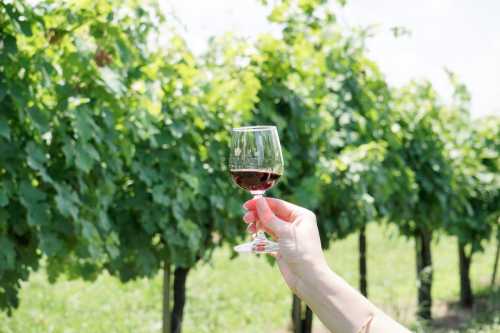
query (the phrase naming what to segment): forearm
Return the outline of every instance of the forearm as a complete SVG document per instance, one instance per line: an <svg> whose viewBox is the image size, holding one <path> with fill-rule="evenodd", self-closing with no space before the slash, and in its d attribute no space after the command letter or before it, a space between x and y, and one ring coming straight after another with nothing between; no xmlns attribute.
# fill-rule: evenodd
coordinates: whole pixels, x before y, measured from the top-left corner
<svg viewBox="0 0 500 333"><path fill-rule="evenodd" d="M389 332L393 333L405 332L409 331L387 316L341 278L324 265L313 270L297 282L296 289L297 294L313 311L330 331L334 333L376 333Z"/></svg>

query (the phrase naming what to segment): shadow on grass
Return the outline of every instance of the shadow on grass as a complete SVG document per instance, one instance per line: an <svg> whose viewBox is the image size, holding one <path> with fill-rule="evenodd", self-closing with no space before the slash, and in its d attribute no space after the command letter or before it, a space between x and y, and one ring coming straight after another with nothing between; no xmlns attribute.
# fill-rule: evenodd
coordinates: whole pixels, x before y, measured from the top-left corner
<svg viewBox="0 0 500 333"><path fill-rule="evenodd" d="M500 320L500 288L497 286L493 291L489 288L484 288L475 292L475 301L474 306L470 309L465 309L457 302L452 302L444 303L442 309L442 315L435 316L435 318L430 326L436 332L447 332L451 330L454 332L471 332L480 327L492 325L498 325Z"/></svg>

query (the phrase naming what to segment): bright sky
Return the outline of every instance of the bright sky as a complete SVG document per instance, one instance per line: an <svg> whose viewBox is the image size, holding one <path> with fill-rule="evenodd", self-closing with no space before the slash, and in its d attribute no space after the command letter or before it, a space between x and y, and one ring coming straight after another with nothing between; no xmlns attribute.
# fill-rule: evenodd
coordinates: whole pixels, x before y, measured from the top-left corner
<svg viewBox="0 0 500 333"><path fill-rule="evenodd" d="M450 90L444 70L445 67L455 72L468 86L472 94L472 112L475 117L491 113L500 114L500 0L428 0L412 1L390 0L348 0L347 6L337 13L340 21L348 26L377 24L377 35L369 41L368 45L370 57L378 63L391 85L401 85L413 78L429 78L443 95L449 96ZM256 0L163 0L162 4L164 9L175 14L184 25L186 39L195 52L201 52L206 46L206 42L209 37L219 35L229 31L241 36L254 37L259 33L272 31L273 27L266 21L267 10ZM403 26L411 30L411 35L395 39L390 28L395 26Z"/></svg>

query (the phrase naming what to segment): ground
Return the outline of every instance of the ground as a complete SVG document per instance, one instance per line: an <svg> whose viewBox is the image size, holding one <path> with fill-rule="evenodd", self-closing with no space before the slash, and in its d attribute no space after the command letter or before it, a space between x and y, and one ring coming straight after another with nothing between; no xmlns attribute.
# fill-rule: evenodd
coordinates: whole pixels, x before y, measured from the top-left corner
<svg viewBox="0 0 500 333"><path fill-rule="evenodd" d="M485 253L474 257L472 267L473 288L480 296L474 312L461 310L455 303L459 293L458 264L456 242L453 238L442 236L433 245L433 258L435 265L434 303L433 312L436 319L432 327L423 327L415 322L414 314L415 310L416 286L413 242L398 236L394 230L373 225L368 228L368 277L370 298L393 316L416 331L441 333L464 332L500 333L500 292L494 293L488 289L494 258L494 243L488 244ZM104 333L148 333L161 331L161 276L148 280L141 280L123 284L113 277L104 274L94 283L61 279L51 286L42 272L37 272L23 286L21 294L21 305L10 318L0 312L0 333L77 333L81 332ZM222 249L214 253L214 260L210 263L201 264L190 273L188 280L188 299L183 333L234 332L242 333L265 332L285 332L289 321L291 297L275 266L270 266L263 257L243 256L230 260L228 249ZM357 237L353 236L347 239L333 243L327 254L331 267L353 285L357 286ZM315 318L315 333L327 332Z"/></svg>

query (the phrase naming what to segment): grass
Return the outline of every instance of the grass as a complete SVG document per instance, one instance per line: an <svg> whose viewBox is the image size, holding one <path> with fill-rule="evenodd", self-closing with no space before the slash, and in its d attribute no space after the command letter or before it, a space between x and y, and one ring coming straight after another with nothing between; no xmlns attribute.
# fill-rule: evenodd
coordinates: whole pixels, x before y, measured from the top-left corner
<svg viewBox="0 0 500 333"><path fill-rule="evenodd" d="M478 332L487 333L500 332L500 293L492 294L485 287L489 282L494 254L493 244L489 245L484 253L474 257L471 274L474 283L473 287L481 296L475 310L470 313L462 311L453 304L459 293L459 286L456 242L451 238L443 237L433 245L435 276L433 291L435 302L433 311L437 321L432 327L420 327L414 319L416 291L413 242L396 236L393 230L374 225L368 227L368 269L370 298L397 319L419 332L449 333L454 332L467 333ZM71 333L81 332L104 333L122 332L147 333L161 331L161 278L135 281L125 285L105 274L94 282L60 280L54 286L47 283L44 273L35 273L23 286L21 294L21 305L10 318L0 312L0 333ZM183 333L228 332L285 332L289 319L291 297L276 268L269 265L263 257L243 256L229 261L229 250L221 249L215 253L213 263L200 265L190 273L188 280L188 298ZM353 285L357 286L357 240L355 235L347 239L334 243L326 254L331 267ZM326 332L319 322L315 319L315 332Z"/></svg>

